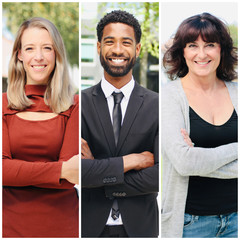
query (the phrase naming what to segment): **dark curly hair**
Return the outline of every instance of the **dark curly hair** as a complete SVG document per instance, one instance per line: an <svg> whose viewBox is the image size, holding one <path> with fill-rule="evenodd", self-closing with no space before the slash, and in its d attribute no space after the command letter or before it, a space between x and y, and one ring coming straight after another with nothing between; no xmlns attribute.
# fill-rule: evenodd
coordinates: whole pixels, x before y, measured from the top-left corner
<svg viewBox="0 0 240 240"><path fill-rule="evenodd" d="M183 51L187 43L194 42L200 35L204 42L216 42L220 44L221 48L221 60L219 65L217 69L217 77L222 80L227 81L231 81L237 77L237 73L235 70L235 66L237 66L237 48L233 47L233 42L228 29L226 25L220 20L214 16L208 13L202 13L188 18L181 23L173 40L173 44L165 53L163 57L163 65L170 79L173 80L179 77L184 77L188 72L188 68L185 59L183 55Z"/></svg>
<svg viewBox="0 0 240 240"><path fill-rule="evenodd" d="M103 35L103 30L105 26L111 23L123 23L133 27L135 35L136 42L139 43L141 38L141 27L137 19L131 14L125 11L119 10L115 10L111 12L106 14L99 22L96 29L97 29L97 34L98 40L100 43Z"/></svg>

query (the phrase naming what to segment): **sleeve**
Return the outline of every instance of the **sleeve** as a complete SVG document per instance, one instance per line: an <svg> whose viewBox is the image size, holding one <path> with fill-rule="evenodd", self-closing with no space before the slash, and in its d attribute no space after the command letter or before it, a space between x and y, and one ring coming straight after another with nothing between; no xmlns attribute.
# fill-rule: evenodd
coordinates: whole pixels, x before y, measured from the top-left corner
<svg viewBox="0 0 240 240"><path fill-rule="evenodd" d="M200 175L203 177L215 178L228 179L238 178L238 160L234 160L234 161L227 164L221 167L213 172L210 173L205 175Z"/></svg>
<svg viewBox="0 0 240 240"><path fill-rule="evenodd" d="M122 157L109 157L109 159L106 155L106 158L100 158L92 160L93 159L81 159L81 187L84 188L95 188L102 187L106 185L115 185L121 183L123 183L124 176L123 161ZM82 134L81 134L84 139L91 139L89 134L87 121L86 121L83 113L81 122L82 126L81 128ZM84 107L82 109L82 114L84 111ZM86 104L83 106L88 106Z"/></svg>
<svg viewBox="0 0 240 240"><path fill-rule="evenodd" d="M237 159L238 155L238 143L233 143L224 145L214 148L209 148L189 147L184 141L180 131L181 128L186 128L184 118L184 114L180 104L181 99L177 97L177 93L172 93L166 90L162 92L162 109L161 113L162 119L162 149L163 153L170 161L173 166L178 173L183 176L209 176L222 177L227 175L222 172L228 169L223 167ZM231 170L232 172L232 165Z"/></svg>
<svg viewBox="0 0 240 240"><path fill-rule="evenodd" d="M60 180L61 170L62 166L62 162L67 160L74 155L78 154L78 118L79 104L77 102L67 122L66 127L63 144L58 162L28 162L21 159L12 159L10 146L9 142L8 127L6 117L3 113L2 133L3 131L3 148L2 152L3 156L3 185L6 186L18 186L16 187L35 185L33 186L48 188L73 188L74 185L70 183L65 180Z"/></svg>
<svg viewBox="0 0 240 240"><path fill-rule="evenodd" d="M113 157L115 158L101 159L102 160L94 159L95 160L87 159L81 159L81 173L82 179L81 177L82 188L93 188L100 187L108 185L115 185L124 182L124 178L123 161L122 157Z"/></svg>
<svg viewBox="0 0 240 240"><path fill-rule="evenodd" d="M154 167L149 168L139 171L130 171L124 174L122 157L114 157L116 158L111 158L99 160L83 159L81 164L82 172L82 188L88 188L105 187L106 196L110 198L115 195L119 192L123 193L124 191L124 196L133 196L146 194L154 192L158 192L158 163L155 163Z"/></svg>
<svg viewBox="0 0 240 240"><path fill-rule="evenodd" d="M105 192L106 196L110 198L118 194L118 192L124 193L124 196L133 196L146 194L154 192L158 192L159 185L158 187L159 179L158 181L159 169L158 165L159 153L159 148L158 133L154 141L154 153L155 165L152 167L138 171L133 170L128 172L124 174L123 160L122 157L115 157L103 159L81 159L81 177L82 188L88 188L105 187Z"/></svg>
<svg viewBox="0 0 240 240"><path fill-rule="evenodd" d="M139 171L133 170L130 171L124 174L124 182L125 183L112 186L105 186L105 195L109 198L121 196L119 197L127 197L143 195L153 193L157 193L159 190L159 134L157 133L155 137L154 144L154 157L155 163L153 167L146 168Z"/></svg>

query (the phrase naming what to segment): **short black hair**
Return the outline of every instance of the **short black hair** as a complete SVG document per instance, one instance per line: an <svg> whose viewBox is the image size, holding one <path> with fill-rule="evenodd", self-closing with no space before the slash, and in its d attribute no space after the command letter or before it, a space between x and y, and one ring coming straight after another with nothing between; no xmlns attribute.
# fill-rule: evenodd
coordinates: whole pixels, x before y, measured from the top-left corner
<svg viewBox="0 0 240 240"><path fill-rule="evenodd" d="M137 19L131 14L125 11L119 10L115 10L111 12L106 14L99 22L96 29L97 29L97 34L98 40L100 43L103 35L103 31L105 26L111 23L123 23L133 27L136 41L138 44L140 41L142 32L141 31L141 27Z"/></svg>

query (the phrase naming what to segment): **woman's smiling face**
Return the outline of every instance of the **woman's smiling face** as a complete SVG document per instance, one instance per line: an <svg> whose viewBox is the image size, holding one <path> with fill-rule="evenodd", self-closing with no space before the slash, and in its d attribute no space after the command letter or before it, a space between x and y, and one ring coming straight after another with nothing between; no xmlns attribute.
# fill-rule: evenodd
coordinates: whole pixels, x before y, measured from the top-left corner
<svg viewBox="0 0 240 240"><path fill-rule="evenodd" d="M52 40L49 33L46 29L34 27L32 27L25 30L22 35L21 40L21 48L18 53L18 58L23 64L26 74L27 80L27 84L47 84L51 74L55 67L55 60L56 58Z"/></svg>
<svg viewBox="0 0 240 240"><path fill-rule="evenodd" d="M221 48L219 43L213 42L204 42L201 37L202 36L199 36L196 41L188 43L186 45L184 49L184 57L190 74L193 74L200 77L206 77L212 75L210 74L215 74L216 76L216 71L220 63L221 57Z"/></svg>

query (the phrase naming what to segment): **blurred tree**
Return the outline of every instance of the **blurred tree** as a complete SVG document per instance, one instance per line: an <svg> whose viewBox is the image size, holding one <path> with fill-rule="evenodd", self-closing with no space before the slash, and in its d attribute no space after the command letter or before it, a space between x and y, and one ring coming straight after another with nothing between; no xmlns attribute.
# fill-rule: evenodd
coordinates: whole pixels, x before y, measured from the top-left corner
<svg viewBox="0 0 240 240"><path fill-rule="evenodd" d="M106 13L106 8L121 9L129 12L133 14L139 21L141 25L142 33L141 43L142 49L141 47L140 62L140 82L142 86L147 87L147 78L148 62L149 54L158 59L159 59L159 2L133 2L135 3L127 2L122 2L120 3L103 3L99 4L99 14L103 17Z"/></svg>
<svg viewBox="0 0 240 240"><path fill-rule="evenodd" d="M237 25L233 24L232 24L228 26L229 28L230 34L233 40L235 48L236 47L238 47L238 29Z"/></svg>
<svg viewBox="0 0 240 240"><path fill-rule="evenodd" d="M42 17L47 19L54 23L58 29L64 41L70 65L79 65L79 4L72 2L17 2L4 2L2 6L3 10L3 14L7 17L7 25L10 30L15 35L17 31L22 22L32 17Z"/></svg>

